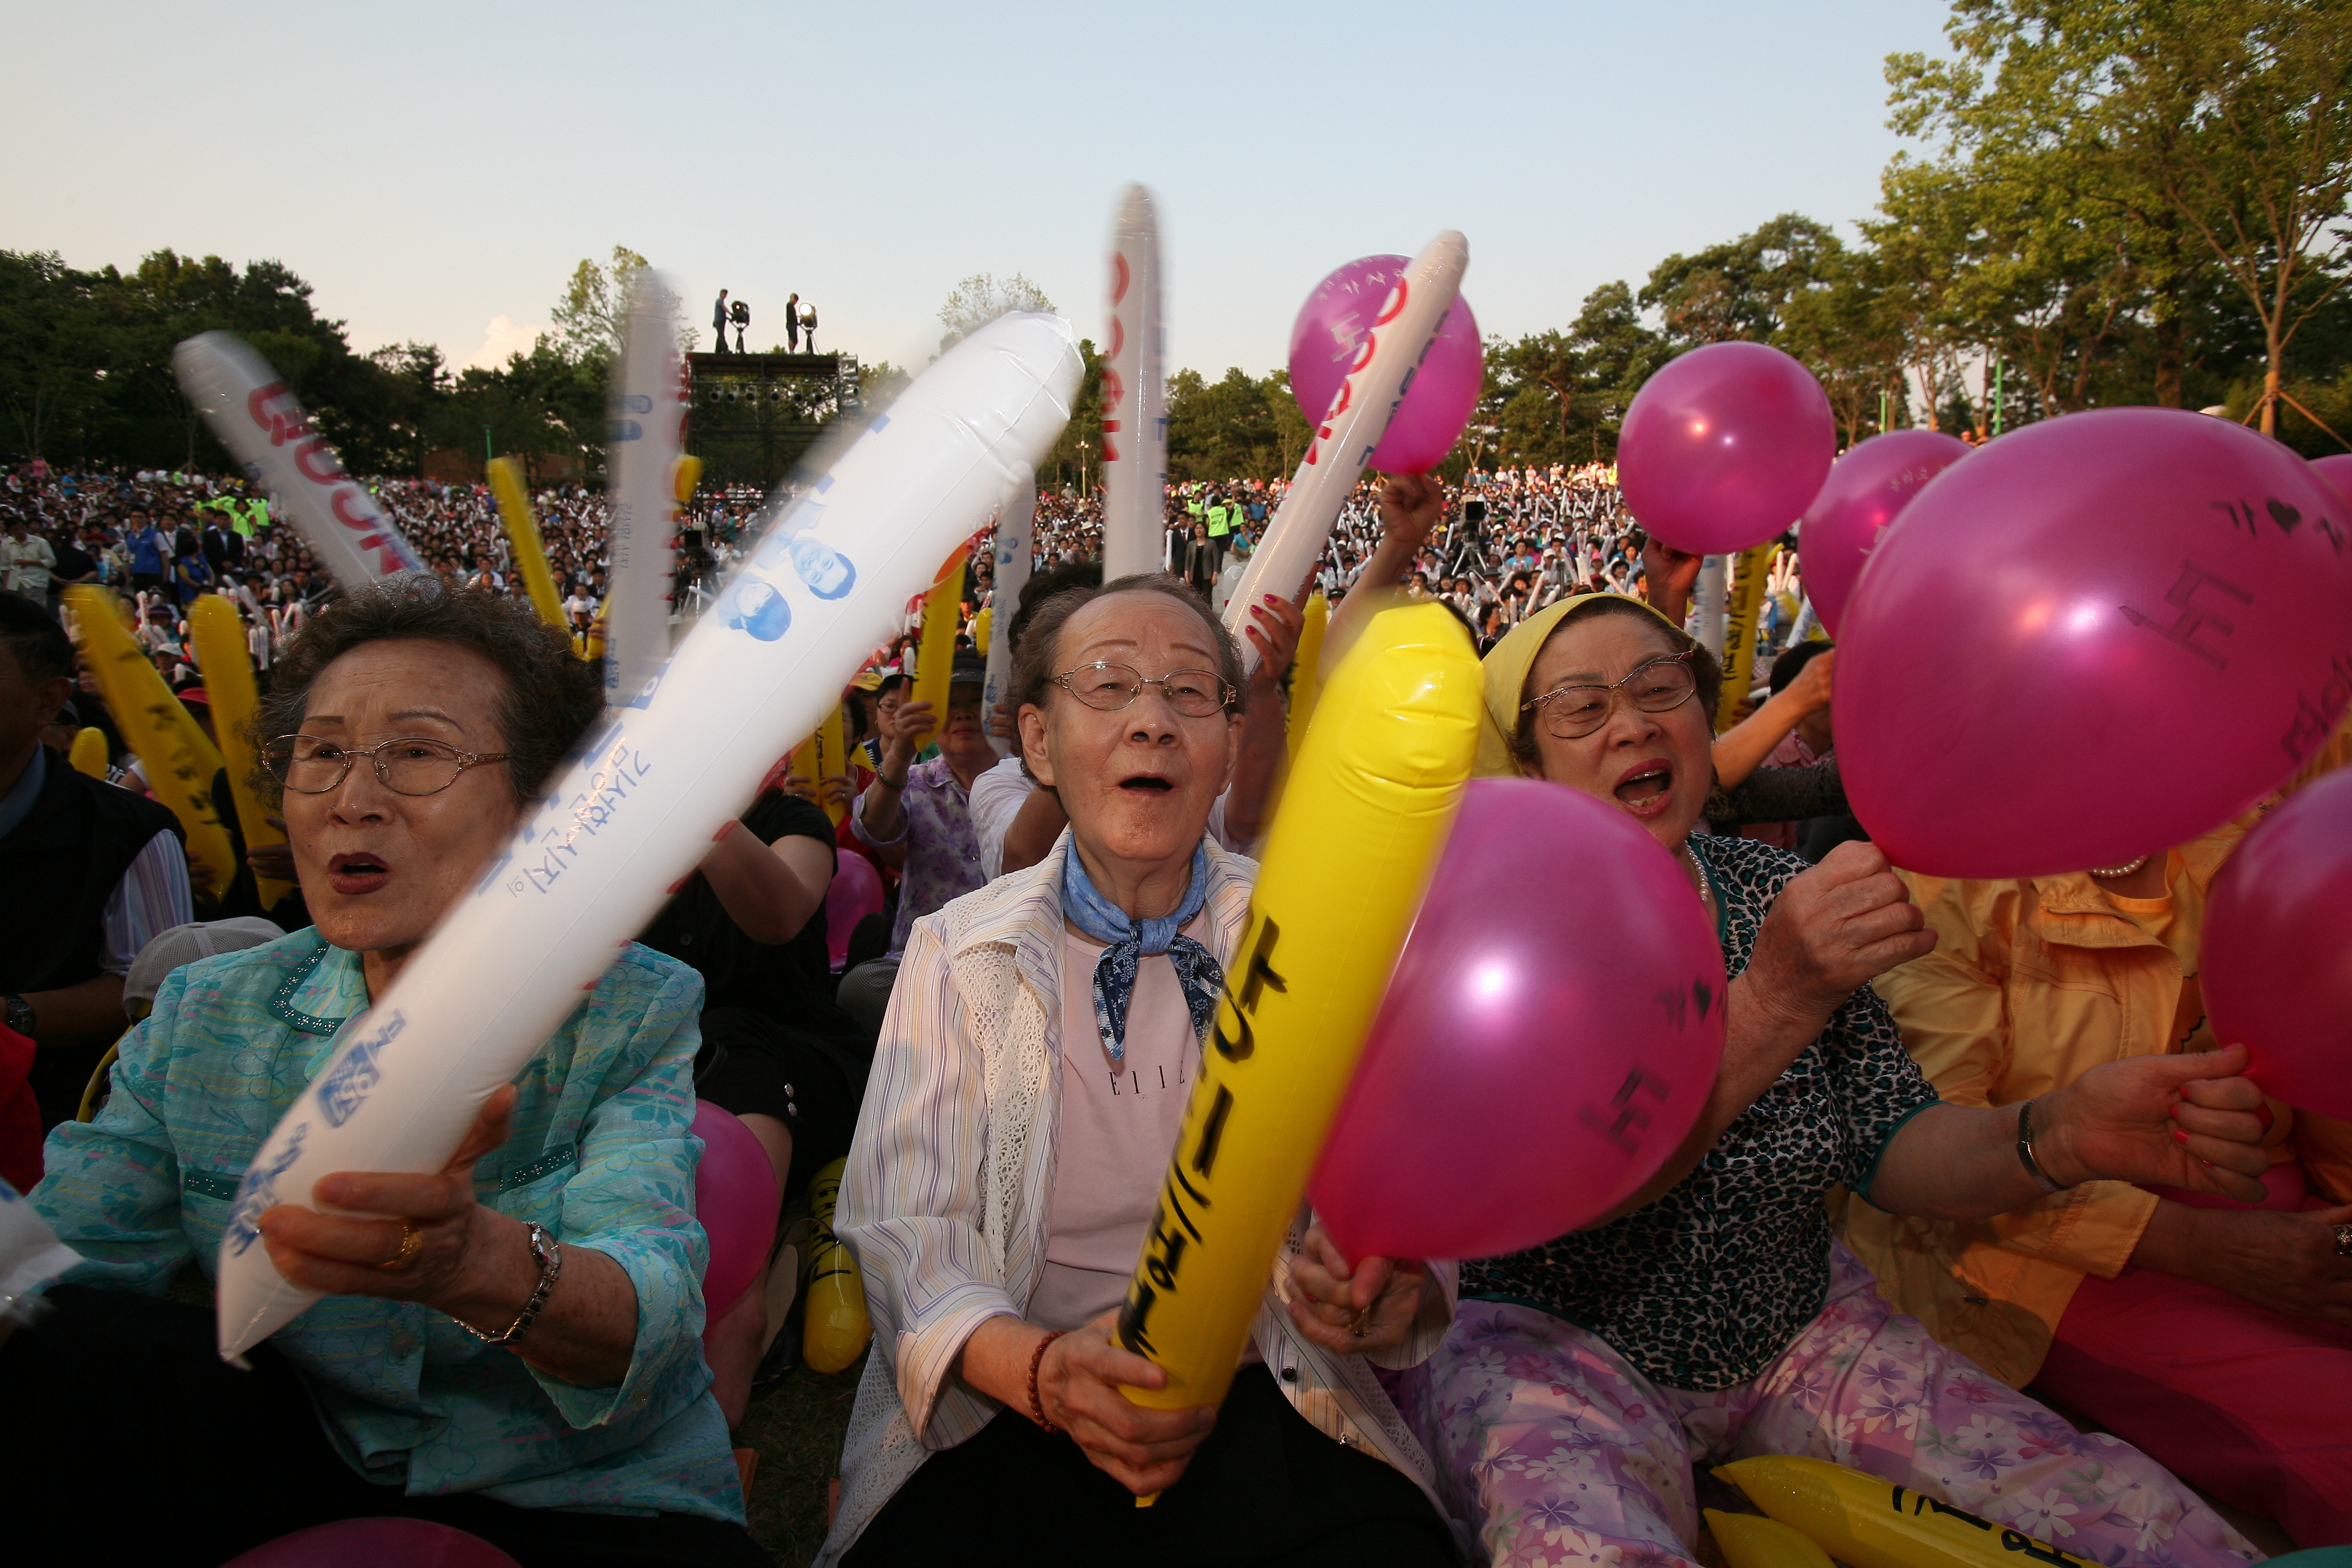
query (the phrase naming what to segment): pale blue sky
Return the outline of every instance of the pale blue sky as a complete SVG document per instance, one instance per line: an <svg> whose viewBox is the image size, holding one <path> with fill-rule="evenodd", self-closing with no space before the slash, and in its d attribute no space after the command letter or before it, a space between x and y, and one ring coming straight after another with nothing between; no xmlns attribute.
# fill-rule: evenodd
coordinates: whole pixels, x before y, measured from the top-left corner
<svg viewBox="0 0 2352 1568"><path fill-rule="evenodd" d="M1884 56L1940 47L1944 6L1930 0L1776 4L107 4L7 5L0 87L0 247L60 250L71 265L129 264L154 247L286 261L362 346L428 339L462 364L506 336L526 344L575 260L626 242L677 278L698 323L722 284L751 301L761 344L794 289L822 310L821 345L919 365L937 343L936 310L964 274L1024 272L1099 339L1103 252L1116 192L1129 178L1153 186L1162 211L1171 368L1276 365L1297 307L1320 275L1358 254L1412 251L1443 226L1464 230L1473 257L1464 290L1485 330L1512 334L1567 323L1588 289L1794 208L1843 228L1869 210L1895 138L1885 127Z"/></svg>

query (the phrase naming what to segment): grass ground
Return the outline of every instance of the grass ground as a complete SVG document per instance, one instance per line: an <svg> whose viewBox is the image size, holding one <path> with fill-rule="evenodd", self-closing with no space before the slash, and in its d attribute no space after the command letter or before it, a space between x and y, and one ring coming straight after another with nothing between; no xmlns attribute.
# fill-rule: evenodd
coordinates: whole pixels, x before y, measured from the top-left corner
<svg viewBox="0 0 2352 1568"><path fill-rule="evenodd" d="M749 1524L754 1537L782 1568L803 1568L813 1561L825 1535L829 1481L838 1474L841 1451L863 1363L828 1377L796 1364L774 1388L751 1404L734 1438L738 1446L755 1448L761 1456L748 1501Z"/></svg>

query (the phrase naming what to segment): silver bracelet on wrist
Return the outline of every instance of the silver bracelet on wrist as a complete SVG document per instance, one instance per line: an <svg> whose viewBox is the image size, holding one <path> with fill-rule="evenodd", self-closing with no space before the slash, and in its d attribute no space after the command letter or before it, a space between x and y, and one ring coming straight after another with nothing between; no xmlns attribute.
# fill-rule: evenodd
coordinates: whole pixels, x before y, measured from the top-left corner
<svg viewBox="0 0 2352 1568"><path fill-rule="evenodd" d="M2053 1194L2066 1190L2049 1177L2037 1161L2034 1151L2031 1115L2033 1100L2030 1099L2020 1104L2019 1110L2016 1149L2021 1163L2027 1173L2045 1194Z"/></svg>
<svg viewBox="0 0 2352 1568"><path fill-rule="evenodd" d="M527 1241L541 1270L537 1285L518 1316L502 1331L487 1332L460 1319L452 1319L486 1345L507 1345L527 1332L533 1325L551 1295L562 1267L561 1247L538 1222L527 1222Z"/></svg>

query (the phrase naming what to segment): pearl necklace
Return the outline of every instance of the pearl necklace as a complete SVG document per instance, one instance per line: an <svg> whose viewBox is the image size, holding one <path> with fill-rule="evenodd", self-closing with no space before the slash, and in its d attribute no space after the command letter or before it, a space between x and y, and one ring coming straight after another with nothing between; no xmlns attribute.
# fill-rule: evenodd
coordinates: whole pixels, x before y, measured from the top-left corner
<svg viewBox="0 0 2352 1568"><path fill-rule="evenodd" d="M2095 878L2115 879L2130 876L2145 867L2152 858L2152 853L2142 856L2120 867L2106 868L2091 868L2087 873Z"/></svg>
<svg viewBox="0 0 2352 1568"><path fill-rule="evenodd" d="M1711 885L1693 853L1688 847L1686 842L1676 850L1678 858L1692 879L1703 909L1711 921L1719 918Z"/></svg>

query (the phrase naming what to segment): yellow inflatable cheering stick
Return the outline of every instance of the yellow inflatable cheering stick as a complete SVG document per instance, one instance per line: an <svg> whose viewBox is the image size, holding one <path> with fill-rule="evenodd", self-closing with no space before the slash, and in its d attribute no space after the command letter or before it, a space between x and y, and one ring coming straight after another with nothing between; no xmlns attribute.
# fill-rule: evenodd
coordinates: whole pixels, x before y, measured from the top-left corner
<svg viewBox="0 0 2352 1568"><path fill-rule="evenodd" d="M1738 554L1726 626L1722 684L1715 723L1718 731L1729 729L1738 720L1738 710L1751 689L1757 637L1767 581L1777 545L1769 541Z"/></svg>
<svg viewBox="0 0 2352 1568"><path fill-rule="evenodd" d="M1704 1518L1728 1568L1834 1568L1831 1558L1812 1540L1792 1527L1768 1517L1750 1514L1728 1514L1711 1509L1704 1510Z"/></svg>
<svg viewBox="0 0 2352 1568"><path fill-rule="evenodd" d="M1318 689L1318 678L1329 616L1328 600L1320 592L1311 595L1304 606L1302 629L1292 667L1286 751L1294 768L1301 751L1315 708Z"/></svg>
<svg viewBox="0 0 2352 1568"><path fill-rule="evenodd" d="M2026 1568L2037 1563L2051 1568L2095 1568L2089 1561L1908 1488L1822 1459L1766 1455L1718 1466L1713 1473L1736 1484L1766 1515L1801 1531L1839 1562L1861 1568Z"/></svg>
<svg viewBox="0 0 2352 1568"><path fill-rule="evenodd" d="M79 729L71 746L68 759L75 769L88 776L104 781L110 770L109 748L104 732L93 725Z"/></svg>
<svg viewBox="0 0 2352 1568"><path fill-rule="evenodd" d="M547 625L569 631L519 465L512 458L499 458L488 461L488 480L504 521L515 565L521 575L535 610Z"/></svg>
<svg viewBox="0 0 2352 1568"><path fill-rule="evenodd" d="M1285 1235L1294 1219L1472 768L1480 702L1480 665L1457 620L1434 605L1383 611L1333 673L1273 825L1242 945L1225 974L1225 990L1118 1327L1119 1342L1168 1371L1164 1388L1124 1390L1136 1404L1166 1409L1222 1403Z"/></svg>
<svg viewBox="0 0 2352 1568"><path fill-rule="evenodd" d="M155 798L173 811L184 828L187 848L215 896L226 892L237 871L230 838L214 806L211 784L222 766L221 755L168 687L121 622L114 595L104 588L80 584L65 590L75 640L121 734L139 758Z"/></svg>
<svg viewBox="0 0 2352 1568"><path fill-rule="evenodd" d="M813 1223L808 1297L804 1305L803 1361L814 1370L829 1375L845 1370L863 1355L873 1335L860 1272L854 1258L834 1233L833 1219L846 1157L831 1162L813 1177L809 1192Z"/></svg>
<svg viewBox="0 0 2352 1568"><path fill-rule="evenodd" d="M813 787L819 791L819 801L836 828L846 816L847 806L822 795L824 781L829 776L846 773L842 708L836 707L812 735L795 747L791 755L790 772L807 777Z"/></svg>
<svg viewBox="0 0 2352 1568"><path fill-rule="evenodd" d="M965 545L960 544L942 567L941 574L925 595L914 676L908 700L929 701L935 726L929 735L929 743L937 744L944 733L955 640L959 627L960 598L968 551Z"/></svg>
<svg viewBox="0 0 2352 1568"><path fill-rule="evenodd" d="M257 690L245 637L245 626L235 604L218 594L200 595L190 609L191 637L212 710L217 747L226 766L232 798L243 840L247 848L286 842L286 831L272 825L249 780L258 761L245 727L258 705ZM273 908L291 889L291 883L257 879L256 892L263 910Z"/></svg>

